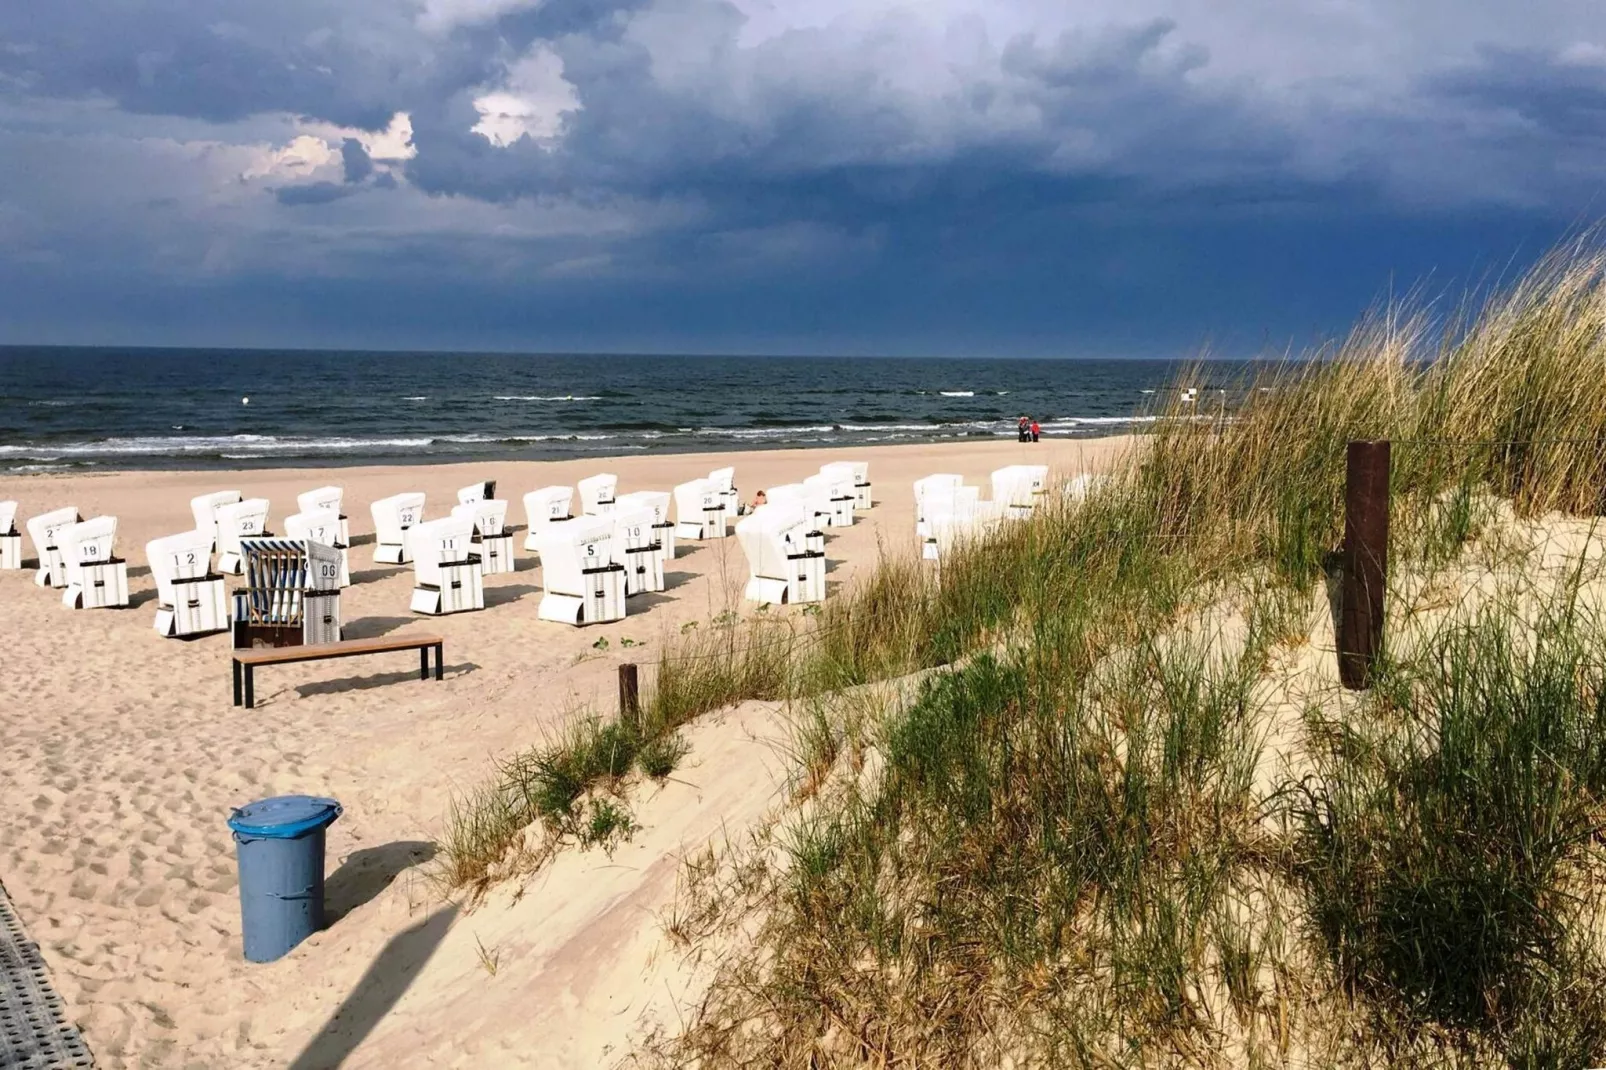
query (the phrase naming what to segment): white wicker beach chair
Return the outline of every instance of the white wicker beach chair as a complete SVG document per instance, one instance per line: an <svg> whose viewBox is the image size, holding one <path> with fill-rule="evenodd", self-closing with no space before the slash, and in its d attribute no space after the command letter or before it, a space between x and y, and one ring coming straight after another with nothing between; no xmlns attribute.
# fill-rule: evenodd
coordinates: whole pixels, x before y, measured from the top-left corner
<svg viewBox="0 0 1606 1070"><path fill-rule="evenodd" d="M213 536L213 549L216 549L217 529L216 510L220 507L237 503L243 499L239 490L223 490L196 496L190 502L196 529L208 532Z"/></svg>
<svg viewBox="0 0 1606 1070"><path fill-rule="evenodd" d="M822 470L819 474L805 478L804 484L813 490L826 507L825 522L831 527L848 527L854 524L856 499L851 468L827 466L831 471Z"/></svg>
<svg viewBox="0 0 1606 1070"><path fill-rule="evenodd" d="M725 467L712 470L707 478L719 494L725 511L725 522L734 523L742 513L742 504L739 491L734 484L735 467Z"/></svg>
<svg viewBox="0 0 1606 1070"><path fill-rule="evenodd" d="M18 503L12 500L0 501L0 570L20 570L22 566L22 538L15 525Z"/></svg>
<svg viewBox="0 0 1606 1070"><path fill-rule="evenodd" d="M56 535L68 583L62 599L69 608L120 608L129 605L126 563L115 556L116 517L101 516L62 528Z"/></svg>
<svg viewBox="0 0 1606 1070"><path fill-rule="evenodd" d="M78 523L81 518L77 508L65 507L28 519L26 526L38 558L38 567L34 578L37 586L61 589L67 586L67 575L58 541L60 532L68 526Z"/></svg>
<svg viewBox="0 0 1606 1070"><path fill-rule="evenodd" d="M922 496L920 532L923 559L939 561L941 546L937 533L942 529L950 539L956 524L961 528L980 511L980 489L973 486L940 484L927 488Z"/></svg>
<svg viewBox="0 0 1606 1070"><path fill-rule="evenodd" d="M469 517L474 527L474 552L480 555L483 575L513 573L516 569L512 535L506 531L506 515L509 503L504 500L489 498L459 504L453 508L452 515Z"/></svg>
<svg viewBox="0 0 1606 1070"><path fill-rule="evenodd" d="M743 594L747 600L767 604L789 604L819 602L825 598L825 560L823 552L807 547L807 537L813 522L808 508L799 502L765 503L736 524L736 534L749 563L750 578Z"/></svg>
<svg viewBox="0 0 1606 1070"><path fill-rule="evenodd" d="M963 477L957 474L939 473L915 481L913 486L916 508L916 527L917 535L924 539L929 533L926 523L924 503L928 495L958 487L963 485Z"/></svg>
<svg viewBox="0 0 1606 1070"><path fill-rule="evenodd" d="M488 480L468 485L462 488L457 493L458 504L470 504L484 500L496 498L496 480Z"/></svg>
<svg viewBox="0 0 1606 1070"><path fill-rule="evenodd" d="M658 545L658 555L665 565L674 560L676 555L676 525L671 519L672 493L667 491L640 491L617 496L616 505L621 510L629 508L646 508L652 511L654 540Z"/></svg>
<svg viewBox="0 0 1606 1070"><path fill-rule="evenodd" d="M1046 465L1012 465L996 470L991 474L992 490L992 500L1000 504L1006 517L1019 519L1031 515L1046 488L1048 469Z"/></svg>
<svg viewBox="0 0 1606 1070"><path fill-rule="evenodd" d="M287 517L284 522L285 534L289 539L307 539L338 550L340 555L340 568L337 588L342 589L350 586L349 548L341 539L343 519L335 509L305 511Z"/></svg>
<svg viewBox="0 0 1606 1070"><path fill-rule="evenodd" d="M697 479L676 486L673 491L676 514L676 533L679 538L701 540L725 537L729 534L725 498L713 483L706 479Z"/></svg>
<svg viewBox="0 0 1606 1070"><path fill-rule="evenodd" d="M424 521L426 499L422 492L405 492L373 502L370 507L375 529L376 541L374 561L379 564L405 564L411 560L407 549L406 531Z"/></svg>
<svg viewBox="0 0 1606 1070"><path fill-rule="evenodd" d="M220 505L215 509L216 531L216 544L218 552L217 569L220 573L237 575L243 572L243 559L241 549L241 539L268 535L267 523L270 506L268 499L254 498L230 504Z"/></svg>
<svg viewBox="0 0 1606 1070"><path fill-rule="evenodd" d="M582 515L604 515L614 511L616 500L617 476L609 473L603 473L577 481L576 488L580 496Z"/></svg>
<svg viewBox="0 0 1606 1070"><path fill-rule="evenodd" d="M454 515L415 525L407 530L406 537L415 572L415 587L410 605L414 612L435 615L483 609L484 603L482 564L474 543L474 518L468 515Z"/></svg>
<svg viewBox="0 0 1606 1070"><path fill-rule="evenodd" d="M207 531L195 530L152 540L145 547L147 560L157 587L158 599L154 625L158 634L168 637L184 637L214 633L228 629L230 624L224 578L210 571L212 535Z"/></svg>
<svg viewBox="0 0 1606 1070"><path fill-rule="evenodd" d="M546 620L575 625L607 622L622 619L626 614L626 568L613 560L613 518L577 518L567 523L550 526L541 533L537 549L541 557L545 590L537 615Z"/></svg>
<svg viewBox="0 0 1606 1070"><path fill-rule="evenodd" d="M331 510L337 515L339 524L338 542L327 544L349 549L351 542L348 517L343 510L343 489L338 486L327 486L297 495L297 503L300 513L308 514Z"/></svg>
<svg viewBox="0 0 1606 1070"><path fill-rule="evenodd" d="M665 587L663 561L653 525L654 510L643 506L616 508L611 517L614 526L611 550L613 560L626 568L626 597L644 593L662 592Z"/></svg>
<svg viewBox="0 0 1606 1070"><path fill-rule="evenodd" d="M830 500L828 487L817 484L811 485L805 482L779 485L765 489L764 496L767 504L802 507L807 520L807 549L824 553L824 528L829 526L836 507Z"/></svg>
<svg viewBox="0 0 1606 1070"><path fill-rule="evenodd" d="M527 517L527 532L524 549L537 552L541 536L552 525L566 522L572 519L572 506L574 495L574 488L566 486L547 486L524 494L523 501Z"/></svg>

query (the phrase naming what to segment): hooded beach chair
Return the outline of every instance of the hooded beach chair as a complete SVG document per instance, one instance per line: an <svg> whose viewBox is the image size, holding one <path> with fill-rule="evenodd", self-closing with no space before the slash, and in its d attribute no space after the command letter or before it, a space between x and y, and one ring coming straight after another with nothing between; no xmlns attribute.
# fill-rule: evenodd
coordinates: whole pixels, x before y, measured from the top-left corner
<svg viewBox="0 0 1606 1070"><path fill-rule="evenodd" d="M820 470L822 475L837 472L845 473L852 483L855 499L855 509L860 510L869 510L872 506L872 490L868 473L868 462L833 462L823 465Z"/></svg>
<svg viewBox="0 0 1606 1070"><path fill-rule="evenodd" d="M1031 515L1046 488L1048 469L1046 465L1012 465L996 470L991 474L992 500L1000 505L1006 517L1020 519Z"/></svg>
<svg viewBox="0 0 1606 1070"><path fill-rule="evenodd" d="M341 535L343 519L334 508L301 512L288 517L283 521L286 538L314 541L337 550L340 556L340 563L337 588L342 590L350 585L349 548L342 540Z"/></svg>
<svg viewBox="0 0 1606 1070"><path fill-rule="evenodd" d="M807 507L797 502L765 503L736 524L736 535L748 560L750 577L743 594L747 600L767 604L790 604L820 602L825 598L825 560L823 552L807 548L807 535L813 521Z"/></svg>
<svg viewBox="0 0 1606 1070"><path fill-rule="evenodd" d="M373 502L370 507L376 534L374 561L379 564L403 564L410 561L405 533L412 527L423 522L425 509L425 495L421 492L405 492Z"/></svg>
<svg viewBox="0 0 1606 1070"><path fill-rule="evenodd" d="M941 473L928 476L915 481L913 486L916 508L916 525L917 535L924 539L929 534L925 520L924 502L931 493L947 491L963 485L963 477L957 474Z"/></svg>
<svg viewBox="0 0 1606 1070"><path fill-rule="evenodd" d="M496 498L496 480L488 480L462 487L457 493L458 504L470 504L484 500Z"/></svg>
<svg viewBox="0 0 1606 1070"><path fill-rule="evenodd" d="M217 530L216 511L219 507L238 503L243 499L239 490L223 490L200 495L191 499L191 507L196 529L211 533L213 540L213 548L216 549Z"/></svg>
<svg viewBox="0 0 1606 1070"><path fill-rule="evenodd" d="M728 532L724 496L709 479L697 479L676 486L673 491L676 514L676 533L679 538L699 540L727 537Z"/></svg>
<svg viewBox="0 0 1606 1070"><path fill-rule="evenodd" d="M243 569L241 538L268 536L267 524L270 505L267 499L255 498L218 506L215 511L216 526L217 568L219 573L238 575Z"/></svg>
<svg viewBox="0 0 1606 1070"><path fill-rule="evenodd" d="M649 508L653 514L654 541L658 544L658 555L665 565L674 560L676 555L676 525L671 519L672 493L665 491L639 491L616 497L616 504L619 509L634 508Z"/></svg>
<svg viewBox="0 0 1606 1070"><path fill-rule="evenodd" d="M560 525L573 519L572 508L575 488L555 485L537 489L524 495L523 500L527 518L526 550L537 551L541 536L551 526Z"/></svg>
<svg viewBox="0 0 1606 1070"><path fill-rule="evenodd" d="M576 488L580 496L582 515L604 515L613 512L616 502L617 475L603 473L577 481Z"/></svg>
<svg viewBox="0 0 1606 1070"><path fill-rule="evenodd" d="M541 619L574 625L601 623L623 619L626 614L626 568L612 558L613 518L576 518L565 524L551 525L541 533L537 549L541 557L546 592L537 610Z"/></svg>
<svg viewBox="0 0 1606 1070"><path fill-rule="evenodd" d="M833 527L848 527L854 524L856 499L851 468L826 466L819 474L805 478L804 485L811 488L825 507L824 522Z"/></svg>
<svg viewBox="0 0 1606 1070"><path fill-rule="evenodd" d="M415 586L410 606L413 612L436 615L484 609L482 564L473 542L474 520L470 515L454 515L414 525L405 533L415 572Z"/></svg>
<svg viewBox="0 0 1606 1070"><path fill-rule="evenodd" d="M75 609L126 607L129 603L126 563L115 556L116 517L102 516L63 527L56 535L68 584L62 598L63 604Z"/></svg>
<svg viewBox="0 0 1606 1070"><path fill-rule="evenodd" d="M1109 478L1108 474L1082 473L1067 481L1063 488L1063 495L1065 499L1074 502L1082 502L1093 492L1108 482Z"/></svg>
<svg viewBox="0 0 1606 1070"><path fill-rule="evenodd" d="M18 507L17 501L0 501L0 570L20 570L22 566L22 538L15 525L15 519Z"/></svg>
<svg viewBox="0 0 1606 1070"><path fill-rule="evenodd" d="M343 489L338 486L327 486L297 495L297 505L300 513L307 514L331 510L337 514L339 526L337 543L325 543L342 548L349 548L351 541L348 518L343 509Z"/></svg>
<svg viewBox="0 0 1606 1070"><path fill-rule="evenodd" d="M207 531L195 530L152 540L145 545L147 560L156 584L158 597L154 626L158 634L168 637L185 637L226 631L230 624L224 578L210 571L212 535Z"/></svg>
<svg viewBox="0 0 1606 1070"><path fill-rule="evenodd" d="M921 503L920 537L922 546L922 559L939 561L942 542L938 538L939 529L951 537L954 523L962 526L978 513L980 502L980 489L973 486L939 484L925 489Z"/></svg>
<svg viewBox="0 0 1606 1070"><path fill-rule="evenodd" d="M742 504L739 491L734 484L734 467L724 467L710 471L708 479L720 496L725 512L725 522L734 523L741 514Z"/></svg>
<svg viewBox="0 0 1606 1070"><path fill-rule="evenodd" d="M342 638L340 577L342 562L340 551L318 540L256 536L239 540L246 586L234 589L231 604L233 639L235 648L323 645L339 642Z"/></svg>
<svg viewBox="0 0 1606 1070"><path fill-rule="evenodd" d="M611 516L613 523L612 558L626 569L626 597L643 593L662 592L665 587L663 561L653 525L654 512L650 507L638 506L618 506Z"/></svg>
<svg viewBox="0 0 1606 1070"><path fill-rule="evenodd" d="M75 507L66 507L29 519L26 524L30 538L35 547L38 560L35 582L37 586L61 589L68 585L66 570L57 540L61 530L80 521L81 516Z"/></svg>
<svg viewBox="0 0 1606 1070"><path fill-rule="evenodd" d="M828 527L835 507L830 501L827 488L818 484L810 485L806 482L780 485L768 488L764 492L766 504L797 506L803 510L807 520L807 549L824 552L824 539L823 528Z"/></svg>
<svg viewBox="0 0 1606 1070"><path fill-rule="evenodd" d="M486 575L513 573L516 568L512 535L506 531L506 515L509 505L504 499L487 498L459 504L452 509L452 516L468 516L474 527L474 551L481 557L482 573Z"/></svg>

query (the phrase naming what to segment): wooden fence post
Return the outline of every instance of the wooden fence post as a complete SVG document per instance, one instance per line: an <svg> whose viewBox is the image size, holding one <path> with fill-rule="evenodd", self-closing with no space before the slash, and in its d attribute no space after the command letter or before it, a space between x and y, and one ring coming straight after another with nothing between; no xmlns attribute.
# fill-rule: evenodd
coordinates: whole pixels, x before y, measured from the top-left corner
<svg viewBox="0 0 1606 1070"><path fill-rule="evenodd" d="M1386 440L1350 441L1347 448L1346 505L1338 651L1340 677L1344 687L1355 691L1369 688L1376 659L1382 648L1389 528L1390 442Z"/></svg>
<svg viewBox="0 0 1606 1070"><path fill-rule="evenodd" d="M620 720L635 724L640 722L638 666L633 663L625 663L618 666L619 706Z"/></svg>

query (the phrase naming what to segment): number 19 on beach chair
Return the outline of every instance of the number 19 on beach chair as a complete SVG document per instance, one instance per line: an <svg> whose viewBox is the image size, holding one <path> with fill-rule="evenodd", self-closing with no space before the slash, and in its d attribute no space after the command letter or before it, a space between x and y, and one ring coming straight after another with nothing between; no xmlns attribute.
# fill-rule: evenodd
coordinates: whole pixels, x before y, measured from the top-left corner
<svg viewBox="0 0 1606 1070"><path fill-rule="evenodd" d="M103 516L62 528L56 535L68 584L61 601L70 608L123 608L129 605L126 562L115 556L116 517Z"/></svg>

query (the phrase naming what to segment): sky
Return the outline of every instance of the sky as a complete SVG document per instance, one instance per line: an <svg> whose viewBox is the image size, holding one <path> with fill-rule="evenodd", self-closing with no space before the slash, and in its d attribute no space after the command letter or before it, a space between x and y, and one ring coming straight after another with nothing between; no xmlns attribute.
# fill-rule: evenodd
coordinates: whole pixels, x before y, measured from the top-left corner
<svg viewBox="0 0 1606 1070"><path fill-rule="evenodd" d="M1606 5L1594 0L451 0L33 0L0 4L0 343L1028 356L1247 356L1320 342L1374 304L1418 287L1447 298L1509 277L1563 236L1606 212Z"/></svg>

